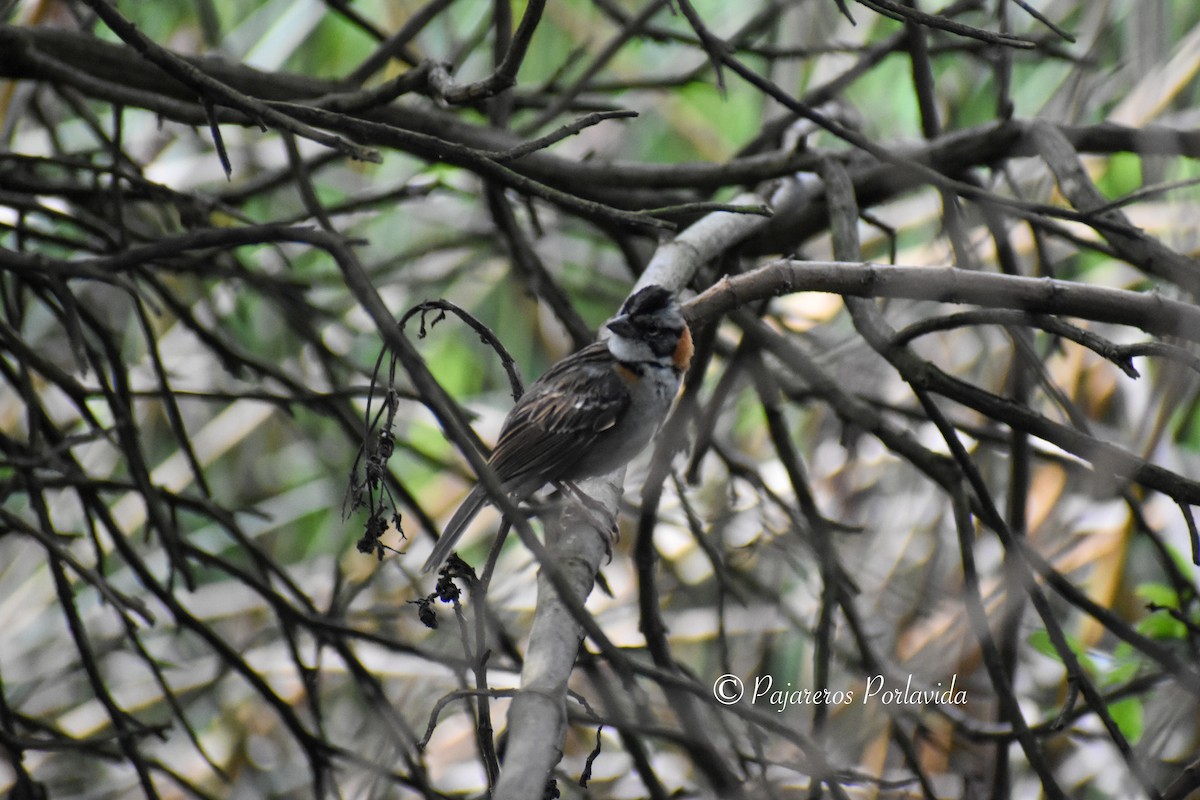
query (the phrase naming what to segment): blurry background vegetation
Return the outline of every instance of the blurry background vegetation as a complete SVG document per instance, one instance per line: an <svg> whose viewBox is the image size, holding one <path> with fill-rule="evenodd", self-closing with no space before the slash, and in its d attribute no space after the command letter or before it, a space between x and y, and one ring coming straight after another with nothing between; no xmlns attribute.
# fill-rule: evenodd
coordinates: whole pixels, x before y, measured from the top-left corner
<svg viewBox="0 0 1200 800"><path fill-rule="evenodd" d="M616 309L662 233L650 219L688 225L701 211L666 212L635 224L538 196L433 145L376 137L372 164L217 104L228 178L198 95L130 50L87 50L82 42L122 43L90 3L25 0L0 6L0 286L0 790L16 797L414 797L485 790L471 715L462 700L450 703L421 749L435 699L475 679L448 606L437 631L424 628L410 602L430 593L432 580L417 573L431 534L472 484L466 464L401 374L389 484L407 537L387 530L381 559L357 551L365 513L342 516L381 338L328 249L261 226L298 226L345 237L393 314L441 296L472 312L500 337L529 381ZM721 674L862 691L866 677L885 673L930 688L953 677L970 701L954 708L865 706L757 708L818 741L853 797L1186 797L1199 748L1195 577L1186 516L1175 502L954 404L942 404L1010 525L1026 536L1068 586L1039 582L1115 729L1078 690L994 532L981 528L973 549L979 584L1020 706L1049 772L1029 768L964 612L962 557L948 494L793 374L769 362L784 394L763 388L732 324L723 324L693 424L712 444L695 465L680 457L658 513L658 594L674 660L706 685ZM990 128L1007 117L1048 120L1073 136L1088 176L1148 236L1188 259L1200 242L1195 138L1102 140L1104 132L1197 128L1200 5L1191 0L1051 0L921 3L918 10L1034 44L1025 48L890 18L875 4L825 0L694 1L696 13L754 71L891 153L920 159L927 141L962 133L966 156L928 160L946 175L1019 200L1067 207L1045 163ZM378 103L327 111L415 132L479 152L504 150L592 112L631 109L638 117L603 121L507 168L562 192L631 211L732 198L743 188L816 168L802 150L843 160L858 181L871 159L829 132L811 132L792 156L796 127L786 108L711 59L682 11L666 1L560 0L546 5L511 91L463 104L424 78ZM444 62L458 87L487 77L528 7L499 0L207 0L121 3L115 7L153 42L180 56L216 56L258 71L212 72L244 94L298 104L380 86ZM914 348L947 372L1140 455L1185 479L1197 474L1199 384L1185 360L1137 359L1138 381L1092 351L1030 328L975 323L920 338ZM998 271L999 252L1022 272L1191 300L1195 287L1168 282L1115 253L1093 223L1000 213L902 174L901 186L857 183L865 259ZM603 720L588 797L714 796L714 778L653 681L622 685L590 658L580 675L558 787L571 797ZM765 313L848 393L940 455L949 449L907 384L856 332L836 295L782 297ZM479 338L451 317L415 343L433 372L491 442L511 401L503 366ZM808 797L807 765L792 741L713 706L713 738L749 796ZM491 689L513 688L532 608L533 560L514 540L504 552L488 596ZM589 606L610 638L640 656L634 525L630 520ZM763 254L833 258L824 212L790 216L719 267L749 270ZM772 398L824 516L863 529L856 534L807 529L763 409ZM856 586L854 621L828 591L823 538ZM961 309L897 300L883 305L894 327ZM774 153L776 166L701 179L689 170ZM494 517L465 540L462 556L483 562ZM602 177L608 163L666 167L648 178ZM1084 324L1091 332L1126 344L1147 338L1130 327ZM397 31L412 32L369 68L359 69ZM626 502L636 505L645 465L633 467ZM299 117L354 140L362 129ZM221 237L240 228L254 231L235 247Z"/></svg>

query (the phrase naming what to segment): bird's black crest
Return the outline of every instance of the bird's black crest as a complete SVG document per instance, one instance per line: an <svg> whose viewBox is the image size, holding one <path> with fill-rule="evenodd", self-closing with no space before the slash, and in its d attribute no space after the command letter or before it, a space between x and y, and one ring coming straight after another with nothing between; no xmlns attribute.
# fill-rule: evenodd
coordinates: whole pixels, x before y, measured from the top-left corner
<svg viewBox="0 0 1200 800"><path fill-rule="evenodd" d="M647 314L652 314L665 308L672 302L673 296L669 291L659 285L649 285L638 291L627 300L622 308L621 313L633 316Z"/></svg>

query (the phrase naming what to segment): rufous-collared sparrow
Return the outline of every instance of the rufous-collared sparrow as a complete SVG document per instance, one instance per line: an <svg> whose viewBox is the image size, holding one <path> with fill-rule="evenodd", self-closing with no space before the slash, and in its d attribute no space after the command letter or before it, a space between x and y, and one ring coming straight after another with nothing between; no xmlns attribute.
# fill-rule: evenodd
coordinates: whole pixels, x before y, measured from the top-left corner
<svg viewBox="0 0 1200 800"><path fill-rule="evenodd" d="M518 503L548 483L570 482L606 474L627 463L649 443L666 418L693 353L692 337L673 293L658 285L649 285L629 297L616 317L605 323L612 336L587 346L556 363L528 388L505 419L496 447L488 462L507 494ZM466 528L488 499L483 485L476 485L456 510L422 569L428 573L445 560Z"/></svg>

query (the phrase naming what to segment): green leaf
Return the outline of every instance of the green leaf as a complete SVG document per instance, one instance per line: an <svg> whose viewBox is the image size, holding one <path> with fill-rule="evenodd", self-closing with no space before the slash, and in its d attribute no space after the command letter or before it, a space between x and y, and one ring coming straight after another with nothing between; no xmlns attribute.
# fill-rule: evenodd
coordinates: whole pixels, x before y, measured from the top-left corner
<svg viewBox="0 0 1200 800"><path fill-rule="evenodd" d="M1108 705L1108 711L1123 735L1132 743L1136 743L1140 738L1144 729L1144 708L1142 702L1137 697L1129 697Z"/></svg>
<svg viewBox="0 0 1200 800"><path fill-rule="evenodd" d="M1152 605L1175 609L1179 608L1180 604L1177 592L1169 585L1157 582L1145 582L1136 587L1135 594L1148 605Z"/></svg>
<svg viewBox="0 0 1200 800"><path fill-rule="evenodd" d="M1176 640L1184 638L1186 634L1186 626L1180 621L1163 612L1156 612L1140 621L1137 626L1137 630L1147 637L1158 640Z"/></svg>
<svg viewBox="0 0 1200 800"><path fill-rule="evenodd" d="M1048 633L1044 630L1036 630L1028 638L1029 644L1039 652L1056 660L1062 661L1057 651L1051 643Z"/></svg>
<svg viewBox="0 0 1200 800"><path fill-rule="evenodd" d="M1067 645L1074 654L1083 669L1090 675L1100 675L1102 671L1088 651L1076 637L1065 635ZM1032 633L1028 640L1030 645L1042 653L1061 663L1063 660L1051 640L1048 633L1044 630L1039 630Z"/></svg>
<svg viewBox="0 0 1200 800"><path fill-rule="evenodd" d="M1108 160L1108 169L1097 182L1097 186L1106 196L1115 199L1135 191L1141 187L1142 181L1141 159L1139 155L1132 153L1114 153Z"/></svg>
<svg viewBox="0 0 1200 800"><path fill-rule="evenodd" d="M1135 648L1127 642L1120 642L1111 654L1112 665L1104 677L1104 684L1109 685L1116 685L1125 683L1133 679L1141 668L1143 663L1143 659Z"/></svg>

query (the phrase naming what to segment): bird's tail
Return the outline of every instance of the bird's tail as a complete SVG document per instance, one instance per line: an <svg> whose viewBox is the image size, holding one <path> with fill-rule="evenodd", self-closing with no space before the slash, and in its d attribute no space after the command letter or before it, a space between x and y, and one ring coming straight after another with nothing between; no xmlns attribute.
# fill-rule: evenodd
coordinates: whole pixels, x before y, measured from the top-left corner
<svg viewBox="0 0 1200 800"><path fill-rule="evenodd" d="M477 514L487 500L486 490L480 485L476 485L462 502L447 525L422 568L422 572L427 573L436 569L445 561L461 536L466 527Z"/></svg>

